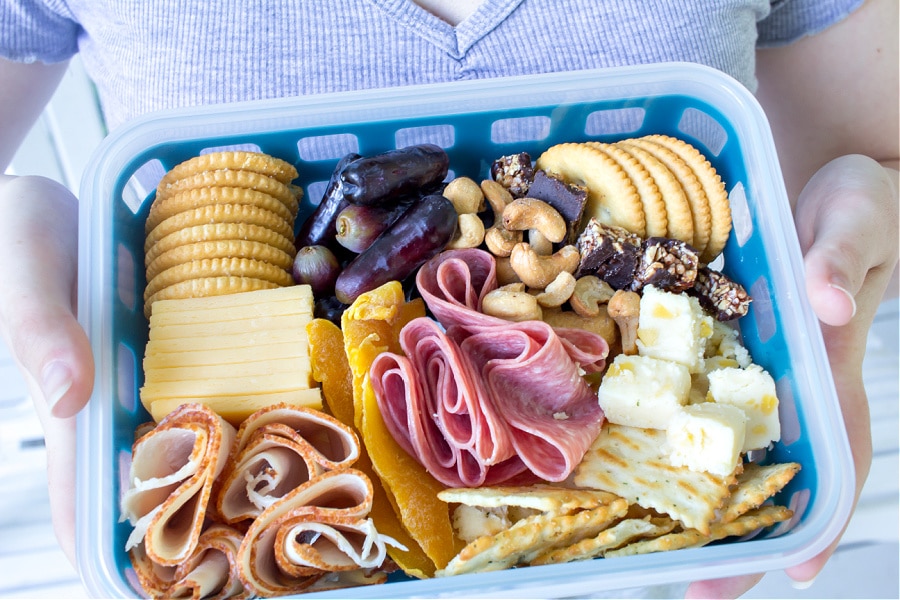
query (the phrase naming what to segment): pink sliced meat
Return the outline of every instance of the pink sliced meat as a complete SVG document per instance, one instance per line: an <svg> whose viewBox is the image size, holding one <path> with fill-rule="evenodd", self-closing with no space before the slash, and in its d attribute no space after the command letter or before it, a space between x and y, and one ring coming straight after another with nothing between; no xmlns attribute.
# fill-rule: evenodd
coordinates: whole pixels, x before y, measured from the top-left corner
<svg viewBox="0 0 900 600"><path fill-rule="evenodd" d="M419 291L435 318L446 328L456 325L473 332L483 327L509 327L517 324L480 312L484 295L497 288L495 258L488 252L478 249L456 249L442 252L420 268L415 280ZM568 354L587 373L603 371L608 353L608 344L602 336L585 330L566 328L556 328L555 332L562 340Z"/></svg>
<svg viewBox="0 0 900 600"><path fill-rule="evenodd" d="M445 251L421 268L416 278L419 290L437 322L427 317L414 320L403 329L400 341L404 355L382 353L372 365L371 381L388 429L401 445L444 485L470 487L498 484L529 472L544 480L561 481L569 475L600 430L604 418L594 393L580 375L602 369L609 349L603 337L582 330L556 329L541 321L511 322L480 313L482 297L497 287L494 258L483 250Z"/></svg>
<svg viewBox="0 0 900 600"><path fill-rule="evenodd" d="M407 452L416 457L439 481L452 486L474 487L499 483L523 471L526 467L516 455L502 416L496 413L493 402L485 398L485 390L463 358L458 345L444 334L435 321L424 317L412 321L402 330L400 340L405 356L384 352L375 359L370 372L372 384L386 425L394 437Z"/></svg>
<svg viewBox="0 0 900 600"><path fill-rule="evenodd" d="M504 416L515 451L532 473L547 481L560 481L566 478L581 460L584 453L599 433L603 420L603 414L595 394L580 375L577 365L571 360L561 339L543 322L531 321L519 324L516 328L496 329L471 335L461 341L460 348L484 385L498 412Z"/></svg>

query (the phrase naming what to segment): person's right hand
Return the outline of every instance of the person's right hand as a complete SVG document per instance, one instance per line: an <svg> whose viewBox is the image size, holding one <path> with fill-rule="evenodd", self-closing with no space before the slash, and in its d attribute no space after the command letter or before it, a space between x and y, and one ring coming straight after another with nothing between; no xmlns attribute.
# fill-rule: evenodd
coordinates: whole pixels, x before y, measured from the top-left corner
<svg viewBox="0 0 900 600"><path fill-rule="evenodd" d="M75 564L74 511L75 485L75 415L87 403L93 387L94 365L88 338L76 319L77 274L78 201L65 187L51 180L40 177L11 177L0 175L0 326L0 330L24 376L43 427L46 442L51 510L56 534L65 553Z"/></svg>

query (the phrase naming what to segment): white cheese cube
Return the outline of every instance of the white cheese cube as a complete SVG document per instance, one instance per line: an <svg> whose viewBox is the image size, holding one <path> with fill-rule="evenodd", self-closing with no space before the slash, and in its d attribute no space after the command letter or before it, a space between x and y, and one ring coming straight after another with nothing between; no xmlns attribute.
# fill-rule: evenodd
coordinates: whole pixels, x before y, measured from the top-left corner
<svg viewBox="0 0 900 600"><path fill-rule="evenodd" d="M778 400L774 381L770 374L757 365L751 365L745 369L735 368L723 368L712 371L707 375L709 382L709 398L716 403L733 405L743 410L747 417L746 431L743 452L766 447L772 442L779 440L781 431L778 410Z"/></svg>
<svg viewBox="0 0 900 600"><path fill-rule="evenodd" d="M676 294L659 290L653 286L648 286L642 290L637 336L638 354L676 362L687 366L691 374L701 371L705 352L706 342L713 333L713 318L705 314L696 298L683 294Z"/></svg>
<svg viewBox="0 0 900 600"><path fill-rule="evenodd" d="M747 368L752 362L749 352L743 345L740 339L738 330L727 323L713 320L713 332L706 345L706 358L714 357L729 358L735 360L741 368ZM707 372L713 369L707 368Z"/></svg>
<svg viewBox="0 0 900 600"><path fill-rule="evenodd" d="M739 462L744 441L746 417L741 409L730 405L707 402L699 404L687 406L673 417L667 429L666 451L670 461L674 466L686 467L693 471L702 471L721 476L726 476L733 472Z"/></svg>
<svg viewBox="0 0 900 600"><path fill-rule="evenodd" d="M697 404L703 402L712 401L709 397L709 386L708 373L718 369L729 367L737 368L741 366L735 358L730 358L722 356L709 356L703 360L703 367L700 372L692 374L692 384L689 396L689 404Z"/></svg>
<svg viewBox="0 0 900 600"><path fill-rule="evenodd" d="M681 364L637 355L630 356L621 354L616 357L604 376L598 391L598 399L607 419L612 423L643 428L665 429L673 415L687 402L691 381L687 367Z"/></svg>

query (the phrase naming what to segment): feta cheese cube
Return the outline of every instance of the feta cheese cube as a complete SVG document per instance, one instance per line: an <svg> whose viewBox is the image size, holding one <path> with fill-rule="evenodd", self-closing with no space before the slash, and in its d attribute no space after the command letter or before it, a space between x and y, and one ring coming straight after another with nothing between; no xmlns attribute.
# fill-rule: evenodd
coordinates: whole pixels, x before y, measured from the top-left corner
<svg viewBox="0 0 900 600"><path fill-rule="evenodd" d="M712 371L707 375L709 382L709 398L716 403L733 405L743 410L747 417L745 440L742 452L767 447L771 442L780 440L780 424L778 410L778 400L774 381L770 374L757 365L751 365L745 369L727 367Z"/></svg>
<svg viewBox="0 0 900 600"><path fill-rule="evenodd" d="M632 356L621 354L616 357L604 376L598 391L598 399L607 419L612 423L643 428L665 429L673 415L687 402L691 381L687 367L678 363L636 355Z"/></svg>
<svg viewBox="0 0 900 600"><path fill-rule="evenodd" d="M702 471L725 477L733 472L739 462L744 441L746 417L741 409L730 405L707 402L699 404L687 406L673 417L667 429L666 445L664 449L667 453L670 461L674 466L686 467L693 471Z"/></svg>
<svg viewBox="0 0 900 600"><path fill-rule="evenodd" d="M704 312L697 299L686 294L677 294L660 290L651 285L643 289L640 304L640 310L637 334L638 354L645 356L672 361L685 365L691 373L699 372L702 368L706 343L713 333L713 318Z"/></svg>
<svg viewBox="0 0 900 600"><path fill-rule="evenodd" d="M689 404L697 404L703 402L712 401L709 397L709 386L708 373L714 370L727 367L732 367L737 368L741 366L736 359L722 356L709 356L703 360L703 367L700 372L692 374L692 384L689 396Z"/></svg>
<svg viewBox="0 0 900 600"><path fill-rule="evenodd" d="M752 362L749 352L743 345L740 339L738 330L729 324L713 320L713 332L706 345L706 358L717 357L736 360L740 367L745 368L749 366ZM707 372L713 369L707 368Z"/></svg>

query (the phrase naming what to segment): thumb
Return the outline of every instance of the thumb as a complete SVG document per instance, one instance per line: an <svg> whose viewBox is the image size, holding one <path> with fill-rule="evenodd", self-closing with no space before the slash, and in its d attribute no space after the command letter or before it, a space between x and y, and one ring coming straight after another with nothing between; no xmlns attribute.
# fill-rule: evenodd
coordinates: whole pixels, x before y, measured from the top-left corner
<svg viewBox="0 0 900 600"><path fill-rule="evenodd" d="M849 155L831 161L810 180L798 199L796 215L797 229L804 255L807 293L815 313L824 324L836 326L845 325L855 316L860 304L866 308L866 312L880 301L887 280L897 260L897 217L896 192L886 170L872 159L858 155Z"/></svg>
<svg viewBox="0 0 900 600"><path fill-rule="evenodd" d="M41 397L34 400L44 403L47 410L56 417L68 417L77 413L88 400L93 386L94 365L87 336L76 319L77 255L77 201L66 188L48 179L33 177L19 177L0 180L0 254L5 258L0 263L0 328L32 389L38 391Z"/></svg>

